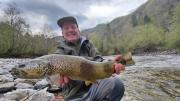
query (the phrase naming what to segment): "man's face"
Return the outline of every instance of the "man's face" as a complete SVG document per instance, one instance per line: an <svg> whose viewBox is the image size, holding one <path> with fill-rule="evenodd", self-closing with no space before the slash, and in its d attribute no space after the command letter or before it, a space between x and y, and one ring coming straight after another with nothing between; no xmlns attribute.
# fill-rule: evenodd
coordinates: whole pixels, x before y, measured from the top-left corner
<svg viewBox="0 0 180 101"><path fill-rule="evenodd" d="M75 23L71 22L65 22L63 25L62 29L62 33L65 39L70 42L76 42L80 37L80 32L78 27Z"/></svg>

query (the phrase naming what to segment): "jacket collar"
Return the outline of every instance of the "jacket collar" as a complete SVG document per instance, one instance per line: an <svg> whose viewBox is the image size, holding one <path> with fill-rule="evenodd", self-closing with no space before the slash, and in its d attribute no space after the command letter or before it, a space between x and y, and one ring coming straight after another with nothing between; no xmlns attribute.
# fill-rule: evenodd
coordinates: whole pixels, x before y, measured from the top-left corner
<svg viewBox="0 0 180 101"><path fill-rule="evenodd" d="M81 47L84 42L88 42L88 39L86 37L82 36L80 37L81 41L80 45Z"/></svg>

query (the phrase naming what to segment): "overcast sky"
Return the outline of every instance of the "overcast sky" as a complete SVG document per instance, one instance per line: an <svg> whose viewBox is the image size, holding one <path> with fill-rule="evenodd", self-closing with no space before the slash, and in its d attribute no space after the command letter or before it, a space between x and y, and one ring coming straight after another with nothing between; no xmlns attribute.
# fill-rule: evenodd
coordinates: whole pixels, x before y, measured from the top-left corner
<svg viewBox="0 0 180 101"><path fill-rule="evenodd" d="M36 32L43 28L44 24L46 24L50 25L53 29L53 30L57 32L60 31L56 23L59 18L65 16L71 15L76 17L79 24L81 30L83 29L95 27L97 24L101 23L105 23L109 22L115 18L118 17L126 15L132 12L136 9L141 5L147 1L148 0L0 0L0 21L3 21L3 13L2 9L9 3L15 2L16 3L18 8L23 12L23 16L30 25L32 30Z"/></svg>

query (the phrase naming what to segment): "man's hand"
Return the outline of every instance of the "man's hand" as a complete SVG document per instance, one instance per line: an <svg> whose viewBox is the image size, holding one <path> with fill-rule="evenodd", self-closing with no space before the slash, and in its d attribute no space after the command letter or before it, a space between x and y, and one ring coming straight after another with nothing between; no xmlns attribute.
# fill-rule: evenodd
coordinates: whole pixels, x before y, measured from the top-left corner
<svg viewBox="0 0 180 101"><path fill-rule="evenodd" d="M63 86L67 84L68 84L70 79L66 76L60 75L59 82L61 86Z"/></svg>
<svg viewBox="0 0 180 101"><path fill-rule="evenodd" d="M119 62L123 59L122 55L117 55L113 61L114 61L114 70L116 71L113 71L117 74L121 74L119 73L125 69L125 66L120 63L117 62Z"/></svg>

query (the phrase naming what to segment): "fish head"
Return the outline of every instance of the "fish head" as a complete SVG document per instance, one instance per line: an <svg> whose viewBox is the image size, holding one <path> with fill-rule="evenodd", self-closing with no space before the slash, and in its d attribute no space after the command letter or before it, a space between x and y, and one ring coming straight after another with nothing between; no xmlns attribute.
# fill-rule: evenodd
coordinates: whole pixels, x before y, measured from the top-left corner
<svg viewBox="0 0 180 101"><path fill-rule="evenodd" d="M45 76L47 71L48 71L49 65L47 62L38 60L34 60L32 61L27 62L20 64L16 65L13 69L12 67L11 74L16 78L21 78L36 79L41 78Z"/></svg>
<svg viewBox="0 0 180 101"><path fill-rule="evenodd" d="M132 57L132 53L130 52L126 52L128 53L124 54L122 60L119 62L124 65L129 66L135 65L135 62Z"/></svg>

